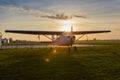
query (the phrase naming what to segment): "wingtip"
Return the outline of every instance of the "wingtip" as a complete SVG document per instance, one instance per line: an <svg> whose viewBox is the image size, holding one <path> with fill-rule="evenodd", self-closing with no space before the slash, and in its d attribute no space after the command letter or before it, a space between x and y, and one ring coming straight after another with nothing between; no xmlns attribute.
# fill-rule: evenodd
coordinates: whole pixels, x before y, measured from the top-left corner
<svg viewBox="0 0 120 80"><path fill-rule="evenodd" d="M9 30L5 30L6 34L8 31Z"/></svg>
<svg viewBox="0 0 120 80"><path fill-rule="evenodd" d="M7 30L3 31L6 32L7 32Z"/></svg>
<svg viewBox="0 0 120 80"><path fill-rule="evenodd" d="M110 29L108 32L112 32Z"/></svg>

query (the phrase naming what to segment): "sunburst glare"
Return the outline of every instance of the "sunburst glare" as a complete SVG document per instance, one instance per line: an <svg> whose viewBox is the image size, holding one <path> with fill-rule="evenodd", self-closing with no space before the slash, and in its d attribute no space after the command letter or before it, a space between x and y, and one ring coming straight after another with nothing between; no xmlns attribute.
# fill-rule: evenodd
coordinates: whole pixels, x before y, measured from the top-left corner
<svg viewBox="0 0 120 80"><path fill-rule="evenodd" d="M67 32L71 31L71 26L75 25L74 24L74 21L72 20L66 20L62 22L63 25L61 29L63 31L67 31Z"/></svg>
<svg viewBox="0 0 120 80"><path fill-rule="evenodd" d="M48 58L46 58L45 61L48 62L51 60Z"/></svg>

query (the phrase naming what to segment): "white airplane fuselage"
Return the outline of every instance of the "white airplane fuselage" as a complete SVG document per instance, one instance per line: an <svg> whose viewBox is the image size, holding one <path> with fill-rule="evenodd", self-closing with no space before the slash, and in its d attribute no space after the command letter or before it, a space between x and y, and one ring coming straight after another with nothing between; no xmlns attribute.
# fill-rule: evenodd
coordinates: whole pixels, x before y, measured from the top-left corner
<svg viewBox="0 0 120 80"><path fill-rule="evenodd" d="M68 46L74 43L75 41L75 35L71 34L73 35L69 34L63 34L52 42L54 42L54 43L60 46Z"/></svg>

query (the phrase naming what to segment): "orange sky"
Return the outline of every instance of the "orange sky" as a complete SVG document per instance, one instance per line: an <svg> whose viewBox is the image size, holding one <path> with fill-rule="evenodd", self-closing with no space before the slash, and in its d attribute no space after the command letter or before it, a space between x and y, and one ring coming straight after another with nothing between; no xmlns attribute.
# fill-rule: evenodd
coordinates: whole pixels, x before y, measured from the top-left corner
<svg viewBox="0 0 120 80"><path fill-rule="evenodd" d="M60 30L65 30L65 26L66 27L74 26L74 30L81 30L79 31L88 30L109 30L113 31L111 33L99 34L89 35L90 40L91 39L95 38L100 39L120 39L120 23L120 1L118 0L86 0L82 1L78 0L71 1L73 0L41 0L37 1L29 0L24 1L20 0L1 0L0 3L0 32L2 32L4 37L10 38L11 36L13 39L28 40L38 40L37 37L37 35L33 35L13 34L3 32L7 29L21 30L49 30L53 31ZM46 38L42 37L42 40L47 40Z"/></svg>

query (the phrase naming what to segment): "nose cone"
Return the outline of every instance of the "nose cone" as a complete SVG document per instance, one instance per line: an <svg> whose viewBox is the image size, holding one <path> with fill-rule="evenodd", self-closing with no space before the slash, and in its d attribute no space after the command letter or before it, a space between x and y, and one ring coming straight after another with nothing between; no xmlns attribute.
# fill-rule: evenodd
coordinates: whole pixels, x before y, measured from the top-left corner
<svg viewBox="0 0 120 80"><path fill-rule="evenodd" d="M72 36L73 39L75 39L75 36Z"/></svg>

